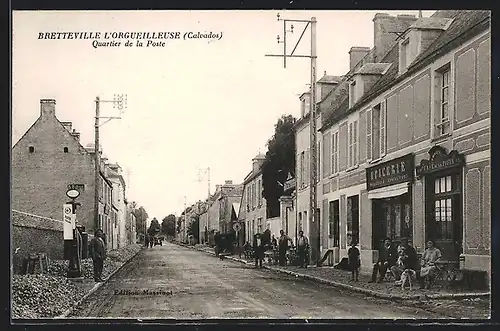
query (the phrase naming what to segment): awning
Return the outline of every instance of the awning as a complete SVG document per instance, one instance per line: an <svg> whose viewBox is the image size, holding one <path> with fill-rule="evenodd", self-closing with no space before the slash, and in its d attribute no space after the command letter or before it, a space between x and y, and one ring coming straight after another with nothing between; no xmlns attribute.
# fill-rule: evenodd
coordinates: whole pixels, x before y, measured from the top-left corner
<svg viewBox="0 0 500 331"><path fill-rule="evenodd" d="M237 218L239 217L240 203L233 203L232 205L236 216Z"/></svg>
<svg viewBox="0 0 500 331"><path fill-rule="evenodd" d="M371 199L380 199L398 196L404 194L408 192L408 183L400 183L402 184L398 184L373 190L368 192L368 198Z"/></svg>

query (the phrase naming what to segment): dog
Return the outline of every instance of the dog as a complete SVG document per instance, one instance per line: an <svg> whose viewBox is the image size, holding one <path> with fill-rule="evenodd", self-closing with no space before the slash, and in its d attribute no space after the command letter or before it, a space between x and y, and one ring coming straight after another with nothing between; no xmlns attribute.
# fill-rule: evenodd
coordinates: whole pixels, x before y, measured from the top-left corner
<svg viewBox="0 0 500 331"><path fill-rule="evenodd" d="M410 292L413 288L413 280L416 280L416 271L411 269L406 269L402 272L401 277L401 289L404 291L407 284L408 284Z"/></svg>

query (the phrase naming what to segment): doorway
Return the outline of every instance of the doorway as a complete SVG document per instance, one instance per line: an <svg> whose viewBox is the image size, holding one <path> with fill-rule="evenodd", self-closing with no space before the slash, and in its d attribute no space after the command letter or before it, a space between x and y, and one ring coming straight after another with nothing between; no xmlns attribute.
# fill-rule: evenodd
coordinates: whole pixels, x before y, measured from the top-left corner
<svg viewBox="0 0 500 331"><path fill-rule="evenodd" d="M403 238L407 238L409 243L412 244L413 229L411 208L409 194L405 192L405 194L395 197L379 199L373 199L373 219L372 223L373 229L373 249L379 249L383 245L385 238L391 238L395 244L399 244L402 237Z"/></svg>
<svg viewBox="0 0 500 331"><path fill-rule="evenodd" d="M458 261L459 257L462 252L462 233L463 229L462 212L462 178L461 171L454 171L456 172L440 173L433 176L429 176L426 180L426 240L433 240L442 253L442 259L450 261Z"/></svg>

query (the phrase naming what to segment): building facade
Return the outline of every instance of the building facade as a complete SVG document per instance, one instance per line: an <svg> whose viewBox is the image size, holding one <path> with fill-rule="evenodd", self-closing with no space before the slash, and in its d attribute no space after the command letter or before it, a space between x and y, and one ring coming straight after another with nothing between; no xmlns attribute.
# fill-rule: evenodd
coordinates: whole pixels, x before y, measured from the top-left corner
<svg viewBox="0 0 500 331"><path fill-rule="evenodd" d="M22 212L54 219L62 219L62 205L68 201L66 194L69 185L75 184L79 186L80 196L76 199L81 205L76 209L77 222L85 227L87 232L92 235L96 226L101 227L106 234L107 245L109 249L117 247L117 242L115 226L118 213L117 207L113 208L113 184L106 176L107 168L105 162L105 158L101 158L101 171L99 175L99 201L98 220L94 219L95 158L93 145L88 145L85 149L80 142L80 134L74 130L72 122L61 122L56 118L55 99L41 99L40 104L40 116L12 148L12 209Z"/></svg>
<svg viewBox="0 0 500 331"><path fill-rule="evenodd" d="M127 245L127 241L126 224L127 223L126 216L127 210L125 196L126 198L126 188L125 181L122 175L122 168L117 164L106 164L107 174L107 178L111 181L113 186L112 203L115 207L116 215L116 222L117 224L115 238L116 236L116 245L118 248L123 247Z"/></svg>
<svg viewBox="0 0 500 331"><path fill-rule="evenodd" d="M239 207L238 220L241 225L240 236L240 244L248 242L253 246L253 236L258 233L263 233L266 229L266 212L267 208L266 201L262 194L263 189L262 182L262 172L261 168L266 156L259 153L255 158L252 159L252 170L245 178L243 182L243 190Z"/></svg>
<svg viewBox="0 0 500 331"><path fill-rule="evenodd" d="M354 240L360 248L363 272L369 272L378 255L378 249L385 236L397 241L406 236L419 253L424 252L426 240L433 240L443 253L444 259L456 262L460 267L490 271L491 245L490 218L490 102L491 60L490 15L488 11L437 11L433 16L419 19L405 15L394 17L384 14L377 14L374 19L374 48L366 53L357 64L351 54L351 69L345 80L333 91L334 106L323 108L323 175L321 181L323 224L328 226L323 233L323 252L329 249L339 252L338 258L346 256L348 245ZM396 40L387 33L399 26L400 38Z"/></svg>

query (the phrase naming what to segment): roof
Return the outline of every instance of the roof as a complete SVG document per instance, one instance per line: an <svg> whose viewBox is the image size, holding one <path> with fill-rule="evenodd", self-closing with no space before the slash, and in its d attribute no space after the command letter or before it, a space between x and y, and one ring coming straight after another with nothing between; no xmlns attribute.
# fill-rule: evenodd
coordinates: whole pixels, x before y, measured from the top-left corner
<svg viewBox="0 0 500 331"><path fill-rule="evenodd" d="M419 70L433 61L439 56L448 52L473 36L489 28L490 15L490 11L484 10L445 10L443 11L438 11L431 17L446 18L453 18L453 20L448 28L425 50L419 54L404 74L399 75L399 45L396 43L388 53L384 57L381 62L386 63L392 63L386 73L374 84L370 90L366 93L350 108L344 108L344 104L349 102L347 96L341 106L332 112L324 122L320 130L324 130L343 117L356 110L379 95L386 90L412 75Z"/></svg>
<svg viewBox="0 0 500 331"><path fill-rule="evenodd" d="M451 19L449 18L433 17L427 17L425 18L420 18L413 24L408 28L408 30L415 29L430 29L445 30L448 24L451 23Z"/></svg>
<svg viewBox="0 0 500 331"><path fill-rule="evenodd" d="M367 63L355 72L355 74L370 75L383 75L387 70L391 64L392 63Z"/></svg>
<svg viewBox="0 0 500 331"><path fill-rule="evenodd" d="M340 76L324 75L321 79L316 82L319 83L335 84L339 83L342 79L344 77Z"/></svg>

